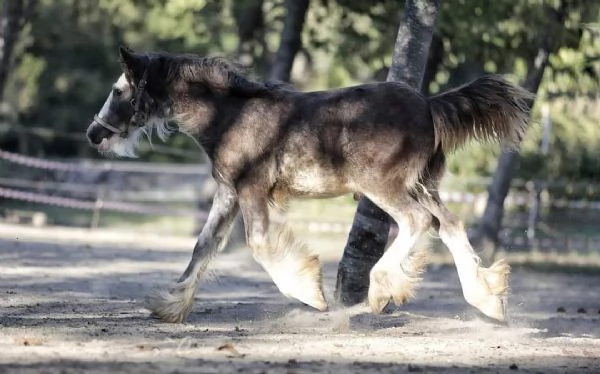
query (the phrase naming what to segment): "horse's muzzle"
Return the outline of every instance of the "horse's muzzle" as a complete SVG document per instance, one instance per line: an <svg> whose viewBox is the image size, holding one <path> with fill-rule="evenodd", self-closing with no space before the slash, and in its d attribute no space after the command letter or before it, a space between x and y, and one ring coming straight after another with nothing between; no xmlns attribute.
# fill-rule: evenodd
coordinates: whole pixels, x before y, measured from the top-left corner
<svg viewBox="0 0 600 374"><path fill-rule="evenodd" d="M103 139L108 139L115 134L104 127L95 120L89 125L86 134L88 140L92 146L97 147L101 143Z"/></svg>

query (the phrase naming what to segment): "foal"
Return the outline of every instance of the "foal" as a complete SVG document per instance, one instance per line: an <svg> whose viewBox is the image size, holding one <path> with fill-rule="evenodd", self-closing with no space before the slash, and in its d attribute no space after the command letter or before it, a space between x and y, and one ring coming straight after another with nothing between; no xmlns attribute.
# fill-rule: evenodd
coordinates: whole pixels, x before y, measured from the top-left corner
<svg viewBox="0 0 600 374"><path fill-rule="evenodd" d="M424 265L412 249L421 234L433 225L453 256L465 300L489 317L504 321L509 267L502 259L486 269L469 243L461 221L442 204L437 190L445 165L445 155L471 140L503 142L509 145L517 145L527 129L531 94L497 76L485 76L459 88L428 98L401 83L377 83L319 92L297 92L281 85L250 80L233 65L223 59L163 53L139 53L120 48L122 72L105 103L87 130L88 139L100 152L135 157L135 145L143 134L151 134L153 127L163 139L170 133L167 121L177 121L180 130L195 138L202 146L212 162L212 173L218 185L208 219L197 241L190 263L173 288L148 295L147 302L154 316L169 322L183 322L191 312L196 289L211 260L225 244L237 213L241 210L245 225L247 242L255 258L268 273L282 293L320 310L328 309L322 291L320 261L284 227L273 235L269 230L269 205L283 207L290 198L326 198L351 193L363 194L387 212L398 224L398 235L370 273L369 305L374 313L379 313L390 300L401 304L411 295Z"/></svg>

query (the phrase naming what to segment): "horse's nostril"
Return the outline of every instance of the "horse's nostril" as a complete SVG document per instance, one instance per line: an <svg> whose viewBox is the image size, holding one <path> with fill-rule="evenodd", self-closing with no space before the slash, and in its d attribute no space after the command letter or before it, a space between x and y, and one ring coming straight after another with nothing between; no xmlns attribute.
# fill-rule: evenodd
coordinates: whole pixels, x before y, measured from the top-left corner
<svg viewBox="0 0 600 374"><path fill-rule="evenodd" d="M101 139L88 136L88 140L92 145L96 145L100 144L102 140Z"/></svg>
<svg viewBox="0 0 600 374"><path fill-rule="evenodd" d="M107 135L109 135L105 129L94 121L89 127L87 131L86 135L89 141L92 145L98 145L102 142L103 138L107 137Z"/></svg>

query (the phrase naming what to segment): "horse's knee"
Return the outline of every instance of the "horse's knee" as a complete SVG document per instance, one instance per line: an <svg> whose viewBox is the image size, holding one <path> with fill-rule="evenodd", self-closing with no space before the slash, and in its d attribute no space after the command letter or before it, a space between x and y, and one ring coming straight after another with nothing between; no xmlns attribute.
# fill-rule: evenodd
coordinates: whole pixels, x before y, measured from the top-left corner
<svg viewBox="0 0 600 374"><path fill-rule="evenodd" d="M439 229L438 230L442 238L445 236L449 238L452 238L457 236L461 236L465 231L464 225L460 219L456 216L452 214L449 214L443 217L437 217Z"/></svg>

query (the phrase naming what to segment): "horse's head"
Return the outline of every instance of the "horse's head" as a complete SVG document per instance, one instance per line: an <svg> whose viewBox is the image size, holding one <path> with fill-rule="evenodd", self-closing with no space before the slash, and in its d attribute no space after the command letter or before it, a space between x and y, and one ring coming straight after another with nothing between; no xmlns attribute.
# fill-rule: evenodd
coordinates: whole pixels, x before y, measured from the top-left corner
<svg viewBox="0 0 600 374"><path fill-rule="evenodd" d="M112 153L120 156L135 157L135 146L143 134L150 136L153 126L157 126L159 135L164 135L166 130L165 116L158 99L165 97L164 89L160 89L160 82L149 83L149 77L159 69L161 63L160 59L149 55L138 54L121 46L120 50L122 73L113 86L103 106L87 129L87 137L91 144L104 153Z"/></svg>

